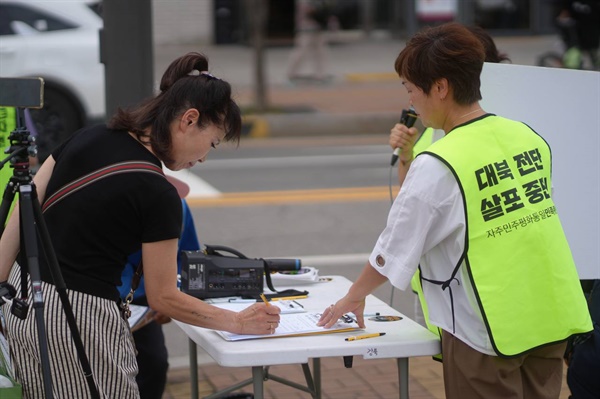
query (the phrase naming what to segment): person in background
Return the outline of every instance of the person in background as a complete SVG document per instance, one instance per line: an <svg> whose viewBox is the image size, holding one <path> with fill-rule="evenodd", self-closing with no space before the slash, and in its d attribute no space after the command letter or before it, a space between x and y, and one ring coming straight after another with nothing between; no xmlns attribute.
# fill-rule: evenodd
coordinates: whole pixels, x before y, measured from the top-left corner
<svg viewBox="0 0 600 399"><path fill-rule="evenodd" d="M170 318L158 313L154 313L150 322L133 331L133 336L137 353L136 358L139 371L136 377L141 399L161 399L165 389L169 365L168 360L168 353L165 341L162 325L170 322ZM200 250L200 244L198 240L196 229L191 211L185 199L189 192L189 186L184 182L170 175L166 175L167 179L176 188L181 200L183 216L183 221L178 248L178 274L181 269L179 251L195 251ZM132 287L132 279L141 260L141 251L129 256L121 278L122 284L119 289L121 299L125 300ZM143 275L134 293L132 305L148 306L148 301L146 295Z"/></svg>
<svg viewBox="0 0 600 399"><path fill-rule="evenodd" d="M410 102L425 126L443 130L446 135L414 159L388 217L387 226L381 234L363 271L343 298L324 309L318 325L329 328L345 313L353 311L360 326L364 327L365 297L388 280L396 287L405 290L419 265L431 323L442 330L442 350L445 393L448 399L503 397L547 399L558 397L561 389L563 356L568 338L591 331L592 325L571 253L551 196L551 158L549 145L527 125L488 113L481 108L480 76L485 58L485 50L478 38L460 23L449 23L427 28L412 37L396 59L395 69L408 93Z"/></svg>
<svg viewBox="0 0 600 399"><path fill-rule="evenodd" d="M560 0L559 12L556 21L566 48L563 60L566 67L575 69L579 69L583 67L582 53L588 55L592 69L596 70L600 69L600 60L599 56L600 40L600 0Z"/></svg>
<svg viewBox="0 0 600 399"><path fill-rule="evenodd" d="M208 153L224 141L239 141L241 130L240 109L232 98L230 84L208 73L208 60L204 55L192 52L179 57L168 66L161 80L158 94L129 109L119 109L108 124L85 128L77 132L55 149L42 165L34 178L46 225L88 358L95 384L102 398L140 398L135 376L138 370L126 312L120 306L118 287L128 255L141 250L146 294L150 307L164 316L197 326L243 334L273 334L279 322L279 307L256 303L238 313L218 308L182 292L177 287L177 252L182 223L181 201L174 186L164 176L162 166L174 171L187 169L206 161ZM3 308L16 380L23 385L23 398L44 398L43 374L33 311L23 320L15 316L5 304ZM70 332L65 328L47 328L49 354L54 397L88 398L92 389L82 371ZM20 286L20 263L16 262L20 247L20 229L17 205L0 240L0 286ZM44 319L48 325L66 325L65 315L46 260L47 253L39 256L41 282L36 289L44 292ZM69 188L83 178L88 184L75 190ZM28 289L26 302L32 304L32 287L28 280Z"/></svg>
<svg viewBox="0 0 600 399"><path fill-rule="evenodd" d="M567 383L571 393L570 399L596 399L600 398L600 380L598 377L600 374L600 279L593 280L582 280L582 286L587 298L591 317L594 324L594 328L593 332L587 335L576 337L570 340L565 359L568 365L567 374Z"/></svg>
<svg viewBox="0 0 600 399"><path fill-rule="evenodd" d="M318 82L325 82L331 78L327 73L326 62L327 64L327 32L330 28L334 30L337 23L337 19L333 13L333 6L329 0L295 0L295 32L294 47L289 58L287 72L287 76L290 81L294 82L308 78ZM302 65L305 61L311 59L314 63L314 73L308 76L300 75L299 72Z"/></svg>

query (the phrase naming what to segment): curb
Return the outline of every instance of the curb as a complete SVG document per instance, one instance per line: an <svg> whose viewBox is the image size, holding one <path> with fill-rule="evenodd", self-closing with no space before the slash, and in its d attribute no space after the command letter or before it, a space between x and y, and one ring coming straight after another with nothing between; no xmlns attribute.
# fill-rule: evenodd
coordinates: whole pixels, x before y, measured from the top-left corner
<svg viewBox="0 0 600 399"><path fill-rule="evenodd" d="M269 125L265 117L257 115L246 115L242 117L242 136L245 137L260 138L264 138L270 136L270 132Z"/></svg>

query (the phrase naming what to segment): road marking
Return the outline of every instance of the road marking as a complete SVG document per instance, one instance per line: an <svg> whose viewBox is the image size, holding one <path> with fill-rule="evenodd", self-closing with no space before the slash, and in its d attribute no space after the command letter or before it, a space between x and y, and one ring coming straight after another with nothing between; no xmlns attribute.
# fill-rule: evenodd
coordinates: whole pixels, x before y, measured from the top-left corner
<svg viewBox="0 0 600 399"><path fill-rule="evenodd" d="M362 187L327 189L295 190L250 192L226 193L222 193L215 197L209 197L205 198L188 196L187 200L188 204L194 207L221 207L245 205L250 206L273 204L306 203L341 202L357 202L389 200L389 187L385 186L377 187ZM393 194L395 196L398 188L395 188Z"/></svg>
<svg viewBox="0 0 600 399"><path fill-rule="evenodd" d="M175 177L184 182L190 187L190 191L187 198L202 197L216 197L220 195L220 191L196 175L188 169L177 171L172 171L163 167L165 174Z"/></svg>
<svg viewBox="0 0 600 399"><path fill-rule="evenodd" d="M191 191L186 198L188 205L196 207L221 207L247 205L286 204L292 203L357 202L390 200L389 186L360 187L325 189L286 190L228 193L223 193L196 175L191 170L172 171L165 168L165 173L181 180L189 185ZM394 198L398 190L395 186L392 193Z"/></svg>
<svg viewBox="0 0 600 399"><path fill-rule="evenodd" d="M391 155L391 150L384 152L348 154L326 154L322 155L294 156L262 157L217 159L211 160L201 165L202 170L217 170L221 171L225 170L242 169L246 170L253 169L276 167L286 167L291 168L297 166L338 166L351 165L353 166L375 164L384 167L389 164L389 159ZM363 151L368 151L374 148L379 149L379 146L375 147L366 147Z"/></svg>

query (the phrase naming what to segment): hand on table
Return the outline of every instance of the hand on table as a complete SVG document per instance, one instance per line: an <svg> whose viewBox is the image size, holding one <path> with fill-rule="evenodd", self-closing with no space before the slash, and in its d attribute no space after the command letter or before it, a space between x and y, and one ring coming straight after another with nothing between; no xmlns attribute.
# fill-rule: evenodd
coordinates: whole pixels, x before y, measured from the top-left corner
<svg viewBox="0 0 600 399"><path fill-rule="evenodd" d="M326 328L331 328L345 313L351 312L355 314L357 318L357 322L360 328L365 328L364 317L363 315L365 306L365 302L364 298L358 300L352 299L347 296L345 296L336 303L331 305L324 310L320 319L317 324L318 326L322 326Z"/></svg>

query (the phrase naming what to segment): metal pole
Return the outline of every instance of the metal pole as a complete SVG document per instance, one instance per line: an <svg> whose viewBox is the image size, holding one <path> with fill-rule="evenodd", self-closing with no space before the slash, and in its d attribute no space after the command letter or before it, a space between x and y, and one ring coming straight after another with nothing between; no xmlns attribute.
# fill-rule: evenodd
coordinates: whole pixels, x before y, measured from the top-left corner
<svg viewBox="0 0 600 399"><path fill-rule="evenodd" d="M100 33L100 58L105 67L106 103L106 114L109 119L118 108L133 105L145 98L152 96L154 91L153 86L154 75L153 68L152 5L151 0L126 1L118 0L103 0L103 11L104 27Z"/></svg>
<svg viewBox="0 0 600 399"><path fill-rule="evenodd" d="M252 43L254 50L254 65L256 110L261 113L266 111L268 107L268 103L266 90L264 54L265 42L265 34L268 11L268 6L265 0L248 0L249 8Z"/></svg>

